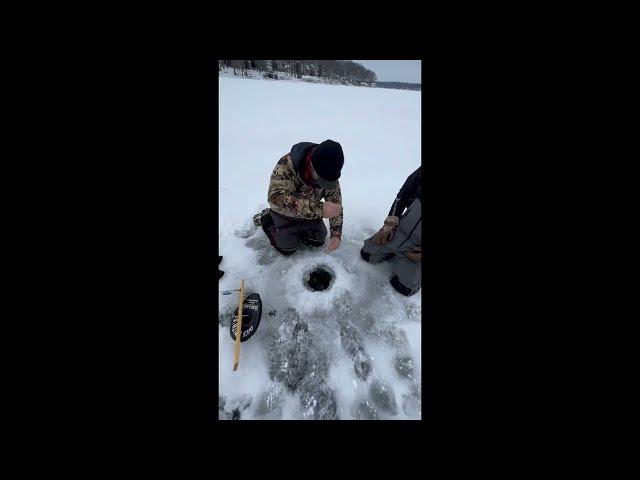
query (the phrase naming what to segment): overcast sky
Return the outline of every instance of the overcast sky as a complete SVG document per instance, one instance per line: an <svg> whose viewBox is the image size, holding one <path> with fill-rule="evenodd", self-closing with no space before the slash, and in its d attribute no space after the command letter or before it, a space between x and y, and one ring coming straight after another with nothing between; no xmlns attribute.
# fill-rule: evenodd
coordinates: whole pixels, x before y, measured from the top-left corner
<svg viewBox="0 0 640 480"><path fill-rule="evenodd" d="M352 60L362 65L366 68L375 72L378 81L387 82L396 82L421 83L421 60Z"/></svg>

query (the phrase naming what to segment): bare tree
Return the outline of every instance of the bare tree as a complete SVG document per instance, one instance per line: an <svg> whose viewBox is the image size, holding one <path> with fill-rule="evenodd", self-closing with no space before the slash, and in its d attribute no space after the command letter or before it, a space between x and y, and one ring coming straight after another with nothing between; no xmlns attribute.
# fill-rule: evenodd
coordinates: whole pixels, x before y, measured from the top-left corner
<svg viewBox="0 0 640 480"><path fill-rule="evenodd" d="M245 61L243 60L232 60L232 63L234 71L234 75L242 76L246 73L244 72L245 66Z"/></svg>

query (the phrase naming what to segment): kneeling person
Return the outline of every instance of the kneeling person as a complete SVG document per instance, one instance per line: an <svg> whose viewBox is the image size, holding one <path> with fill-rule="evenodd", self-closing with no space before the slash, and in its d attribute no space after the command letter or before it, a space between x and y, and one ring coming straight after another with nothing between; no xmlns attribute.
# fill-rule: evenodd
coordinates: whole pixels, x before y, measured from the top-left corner
<svg viewBox="0 0 640 480"><path fill-rule="evenodd" d="M410 296L418 292L421 287L421 257L422 253L421 238L421 167L420 167L408 177L394 201L382 228L373 236L365 241L360 253L363 259L371 263L379 263L385 261L392 263L394 274L389 282L400 293L406 296Z"/></svg>
<svg viewBox="0 0 640 480"><path fill-rule="evenodd" d="M322 218L329 218L330 230L330 239L327 251L334 251L340 246L343 220L341 192L338 180L344 163L343 151L339 143L327 140L319 144L304 142L294 145L289 153L282 157L276 165L271 175L268 196L269 208L256 216L255 223L261 225L272 245L282 254L289 255L297 250L299 241L311 246L320 247L326 242L327 230Z"/></svg>

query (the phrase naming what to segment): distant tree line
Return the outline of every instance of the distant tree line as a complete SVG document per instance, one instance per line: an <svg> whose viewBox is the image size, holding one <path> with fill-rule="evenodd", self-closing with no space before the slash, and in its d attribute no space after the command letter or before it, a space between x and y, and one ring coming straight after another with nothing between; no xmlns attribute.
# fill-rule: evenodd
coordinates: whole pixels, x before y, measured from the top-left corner
<svg viewBox="0 0 640 480"><path fill-rule="evenodd" d="M376 82L376 76L374 72L355 62L348 60L220 60L218 66L218 72L223 68L233 68L234 75L245 76L248 70L256 70L260 72L269 72L278 73L287 78L293 77L301 79L303 75L314 77L330 82L359 84Z"/></svg>

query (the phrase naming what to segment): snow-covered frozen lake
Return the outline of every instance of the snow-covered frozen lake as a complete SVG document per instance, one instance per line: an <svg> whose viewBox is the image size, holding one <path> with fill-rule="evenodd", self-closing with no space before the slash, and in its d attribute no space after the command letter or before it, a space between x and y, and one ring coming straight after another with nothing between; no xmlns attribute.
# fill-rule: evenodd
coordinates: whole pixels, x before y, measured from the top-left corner
<svg viewBox="0 0 640 480"><path fill-rule="evenodd" d="M406 298L389 286L390 265L369 265L358 255L363 242L380 228L400 187L421 162L421 92L240 78L219 77L219 254L224 256L219 269L226 271L219 283L219 290L236 289L244 278L247 293L258 292L263 302L262 320L255 336L242 343L239 370L232 371L234 344L228 332L233 310L237 307L237 295L219 295L219 402L220 418L230 418L235 409L242 419L421 419L421 294ZM252 215L268 207L267 196L270 175L277 161L296 143L304 141L319 143L329 138L341 144L346 158L340 181L343 198L344 223L341 247L333 253L301 247L293 256L283 257L272 248L263 232L251 223ZM302 284L305 273L315 265L326 265L336 274L330 289L313 293Z"/></svg>

